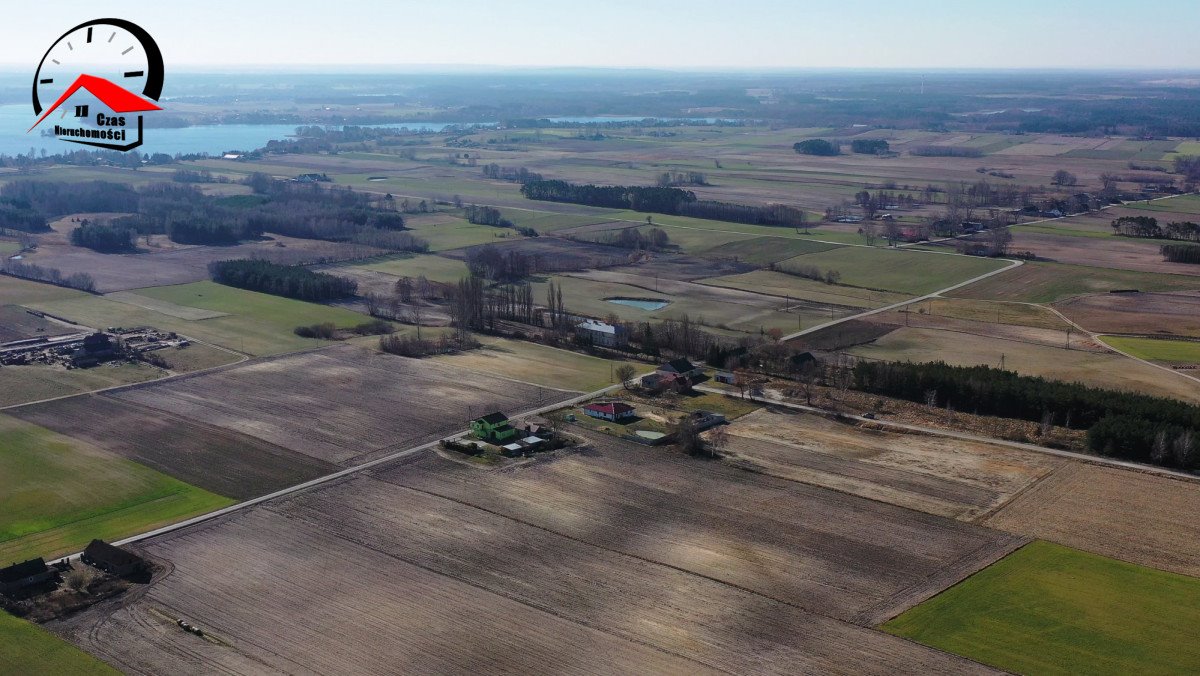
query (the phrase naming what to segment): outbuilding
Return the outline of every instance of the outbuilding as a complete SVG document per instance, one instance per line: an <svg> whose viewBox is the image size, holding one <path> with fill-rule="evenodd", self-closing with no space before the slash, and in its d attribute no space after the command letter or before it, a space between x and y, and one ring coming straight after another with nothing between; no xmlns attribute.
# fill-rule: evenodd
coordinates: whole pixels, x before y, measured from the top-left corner
<svg viewBox="0 0 1200 676"><path fill-rule="evenodd" d="M145 561L140 557L133 553L95 538L82 553L81 560L85 563L115 576L124 577L144 572L147 568Z"/></svg>

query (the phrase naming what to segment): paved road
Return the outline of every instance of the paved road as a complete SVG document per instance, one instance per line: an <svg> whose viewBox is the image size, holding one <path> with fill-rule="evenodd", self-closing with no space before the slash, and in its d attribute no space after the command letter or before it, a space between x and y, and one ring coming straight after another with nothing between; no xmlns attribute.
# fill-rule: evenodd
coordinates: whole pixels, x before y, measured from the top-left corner
<svg viewBox="0 0 1200 676"><path fill-rule="evenodd" d="M135 543L229 515L272 500L288 496L360 473L381 465L392 462L435 447L440 443L435 441L393 452L381 457L299 484L173 524L114 542L118 546ZM588 393L584 393L518 414L513 418L521 418L536 415L579 403L605 394L621 387L619 383ZM470 430L462 430L443 438L456 439L465 436ZM73 560L79 558L81 552L63 557L59 560Z"/></svg>
<svg viewBox="0 0 1200 676"><path fill-rule="evenodd" d="M856 314L833 320L786 335L781 340L786 341L833 326L849 321L885 312L934 298L993 276L1023 265L1022 260L999 259L1006 261L1008 265L931 293ZM917 255L930 252L911 250L892 249L895 255Z"/></svg>

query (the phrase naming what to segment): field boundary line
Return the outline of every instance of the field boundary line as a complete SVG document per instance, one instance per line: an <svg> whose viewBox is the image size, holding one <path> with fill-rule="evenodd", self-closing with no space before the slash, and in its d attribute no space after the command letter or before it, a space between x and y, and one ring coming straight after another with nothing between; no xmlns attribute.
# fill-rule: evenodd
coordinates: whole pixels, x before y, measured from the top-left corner
<svg viewBox="0 0 1200 676"><path fill-rule="evenodd" d="M945 294L1024 265L1024 261L1017 259L1002 259L1010 264L955 284L949 287L916 297L827 322L783 336L779 341L784 342L833 326L853 320L875 315L916 303L933 299ZM920 250L896 249L896 251L922 251Z"/></svg>
<svg viewBox="0 0 1200 676"><path fill-rule="evenodd" d="M1060 457L1085 463L1132 471L1200 484L1200 476L1170 469L1070 451L1049 448L1032 444L976 435L968 433L878 419L873 419L791 402L757 399L751 399L767 406L778 406L832 418L848 419L865 424L871 424L924 434L997 445ZM694 389L709 393L730 396L729 392L704 385L697 385Z"/></svg>

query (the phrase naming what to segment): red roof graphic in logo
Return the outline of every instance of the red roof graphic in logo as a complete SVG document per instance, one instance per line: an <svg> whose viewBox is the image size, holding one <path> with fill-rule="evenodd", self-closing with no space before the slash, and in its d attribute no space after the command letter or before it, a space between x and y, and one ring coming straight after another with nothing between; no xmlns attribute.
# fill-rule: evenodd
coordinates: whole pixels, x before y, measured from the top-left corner
<svg viewBox="0 0 1200 676"><path fill-rule="evenodd" d="M80 88L84 88L98 99L115 113L124 113L162 110L159 106L105 79L85 74L81 74L69 88L50 106L30 129L34 128Z"/></svg>

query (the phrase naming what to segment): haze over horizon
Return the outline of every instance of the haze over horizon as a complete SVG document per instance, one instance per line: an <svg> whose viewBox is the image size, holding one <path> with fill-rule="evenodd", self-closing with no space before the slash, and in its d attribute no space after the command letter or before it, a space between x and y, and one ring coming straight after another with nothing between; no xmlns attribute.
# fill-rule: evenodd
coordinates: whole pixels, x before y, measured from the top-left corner
<svg viewBox="0 0 1200 676"><path fill-rule="evenodd" d="M1144 6L1107 0L1088 3L1087 8L1061 0L1015 0L1002 7L920 0L901 5L880 0L848 0L839 3L748 0L735 8L714 0L697 0L685 6L614 0L599 5L531 0L499 6L484 0L450 0L441 3L399 2L383 7L363 2L341 2L336 10L312 0L269 0L252 4L217 0L196 4L127 6L114 10L79 0L56 2L53 13L29 2L9 7L0 62L7 70L33 66L52 41L74 25L107 15L127 19L144 26L158 41L168 66L192 70L303 68L341 70L356 67L372 70L514 68L644 68L668 70L849 69L1121 69L1200 70L1200 14L1189 0L1163 0L1150 15ZM297 21L318 15L321 21Z"/></svg>

